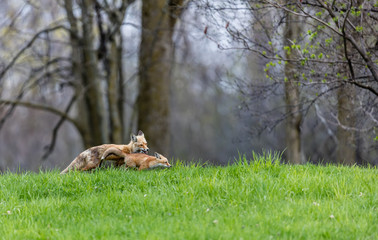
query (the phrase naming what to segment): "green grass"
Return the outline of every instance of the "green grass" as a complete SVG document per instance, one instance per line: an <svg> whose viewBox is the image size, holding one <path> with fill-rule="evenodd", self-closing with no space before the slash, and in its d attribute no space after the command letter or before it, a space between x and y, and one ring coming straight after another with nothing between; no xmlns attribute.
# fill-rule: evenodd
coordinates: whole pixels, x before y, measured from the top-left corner
<svg viewBox="0 0 378 240"><path fill-rule="evenodd" d="M377 168L302 165L298 166L282 165L272 162L273 155L255 157L249 165L244 158L237 164L224 167L203 167L194 165L188 166L178 163L171 169L147 171L109 169L87 173L72 173L61 176L58 171L19 174L9 173L0 176L0 239L7 239L378 239L378 195Z"/></svg>

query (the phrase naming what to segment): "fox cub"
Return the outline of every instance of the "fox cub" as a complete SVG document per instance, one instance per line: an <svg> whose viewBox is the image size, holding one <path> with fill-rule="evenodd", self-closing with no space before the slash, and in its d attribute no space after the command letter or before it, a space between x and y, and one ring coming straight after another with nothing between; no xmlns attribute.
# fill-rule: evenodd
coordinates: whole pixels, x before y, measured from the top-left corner
<svg viewBox="0 0 378 240"><path fill-rule="evenodd" d="M101 156L106 152L110 150L114 153L109 155L109 157L105 160L115 161L115 165L119 167L124 164L124 155L127 154L141 152L146 154L149 150L145 137L143 132L139 130L138 135L131 134L131 139L129 144L125 145L105 144L93 147L86 150L78 155L65 170L61 171L61 175L73 170L83 171L90 170L96 168L100 165L101 160Z"/></svg>
<svg viewBox="0 0 378 240"><path fill-rule="evenodd" d="M111 149L109 148L108 150L104 152L103 156L101 157L101 161L100 165L101 167L101 163L109 158L109 156L113 154L117 156L124 156L124 162L126 167L137 168L140 170L150 169L158 167L162 167L167 168L171 167L171 166L168 161L168 159L160 154L155 152L154 156L150 156L146 154L141 153L137 153L125 154L121 152L117 149Z"/></svg>

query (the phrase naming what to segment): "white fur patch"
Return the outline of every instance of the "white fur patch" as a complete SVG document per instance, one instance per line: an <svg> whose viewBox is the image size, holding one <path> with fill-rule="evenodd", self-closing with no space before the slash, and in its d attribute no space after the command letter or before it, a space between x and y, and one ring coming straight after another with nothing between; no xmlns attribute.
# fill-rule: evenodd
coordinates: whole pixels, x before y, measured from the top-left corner
<svg viewBox="0 0 378 240"><path fill-rule="evenodd" d="M91 157L91 150L88 149L86 150L83 152L82 151L82 156L85 158L89 157L90 155Z"/></svg>
<svg viewBox="0 0 378 240"><path fill-rule="evenodd" d="M157 163L154 167L153 165L153 168L160 167L165 167L163 168L169 167L165 164L161 163Z"/></svg>

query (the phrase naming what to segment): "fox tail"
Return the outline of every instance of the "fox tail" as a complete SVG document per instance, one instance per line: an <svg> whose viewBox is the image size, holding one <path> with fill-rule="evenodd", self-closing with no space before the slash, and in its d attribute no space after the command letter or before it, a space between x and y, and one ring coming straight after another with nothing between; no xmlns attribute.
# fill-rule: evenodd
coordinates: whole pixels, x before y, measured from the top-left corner
<svg viewBox="0 0 378 240"><path fill-rule="evenodd" d="M59 174L64 174L69 172L70 171L74 170L77 164L76 161L77 163L77 158L73 160L66 169L65 169Z"/></svg>

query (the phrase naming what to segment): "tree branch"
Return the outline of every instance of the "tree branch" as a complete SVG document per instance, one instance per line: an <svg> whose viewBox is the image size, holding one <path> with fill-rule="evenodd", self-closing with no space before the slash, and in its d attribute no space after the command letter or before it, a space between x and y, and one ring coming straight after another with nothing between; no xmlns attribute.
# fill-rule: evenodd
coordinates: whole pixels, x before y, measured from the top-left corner
<svg viewBox="0 0 378 240"><path fill-rule="evenodd" d="M56 115L60 116L69 121L77 127L80 128L80 126L78 122L74 119L68 116L69 115L65 112L63 112L53 107L44 105L37 104L29 102L14 100L10 100L0 99L0 104L11 105L17 105L29 108L31 108L44 111L49 112Z"/></svg>
<svg viewBox="0 0 378 240"><path fill-rule="evenodd" d="M45 29L42 30L35 34L31 40L21 49L5 67L5 68L1 70L0 75L0 80L2 79L7 72L14 64L18 59L26 50L32 46L34 42L38 39L40 35L46 33L61 29L67 29L66 27L62 25L59 25L57 26Z"/></svg>
<svg viewBox="0 0 378 240"><path fill-rule="evenodd" d="M57 123L54 128L52 133L52 137L49 145L45 146L46 151L42 157L42 160L46 160L49 155L51 154L54 149L56 141L57 135L59 129L67 118L65 117L68 116L69 111L73 105L74 102L76 101L77 97L76 95L73 95L64 112L65 115L62 115Z"/></svg>
<svg viewBox="0 0 378 240"><path fill-rule="evenodd" d="M371 92L375 95L378 96L378 91L371 87L360 83L356 81L354 81L354 79L350 81L348 81L346 82L354 85L355 85L359 87L367 90Z"/></svg>

